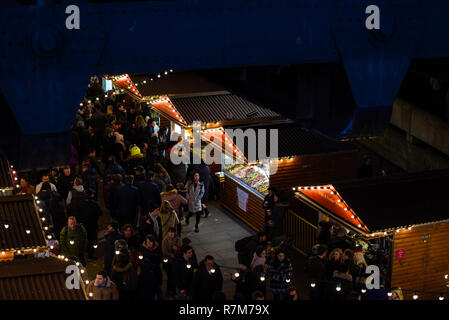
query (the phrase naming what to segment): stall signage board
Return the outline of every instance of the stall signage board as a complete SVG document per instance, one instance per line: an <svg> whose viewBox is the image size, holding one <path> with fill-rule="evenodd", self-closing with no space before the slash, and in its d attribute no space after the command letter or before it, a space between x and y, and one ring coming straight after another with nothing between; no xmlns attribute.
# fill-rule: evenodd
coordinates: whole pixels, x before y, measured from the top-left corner
<svg viewBox="0 0 449 320"><path fill-rule="evenodd" d="M405 256L405 249L400 249L396 250L396 259L398 259L399 260L404 258Z"/></svg>
<svg viewBox="0 0 449 320"><path fill-rule="evenodd" d="M238 204L240 209L246 212L248 211L248 194L238 187L237 186L237 190Z"/></svg>

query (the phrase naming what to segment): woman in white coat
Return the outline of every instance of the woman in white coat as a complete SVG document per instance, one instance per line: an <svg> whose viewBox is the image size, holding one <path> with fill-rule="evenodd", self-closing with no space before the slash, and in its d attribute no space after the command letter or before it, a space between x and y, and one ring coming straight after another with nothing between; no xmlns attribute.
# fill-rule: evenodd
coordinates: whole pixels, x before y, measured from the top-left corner
<svg viewBox="0 0 449 320"><path fill-rule="evenodd" d="M194 172L193 178L193 182L188 180L186 187L189 213L186 219L186 224L189 224L189 218L195 214L196 217L195 232L199 232L198 226L199 224L201 215L203 210L201 200L203 196L205 191L203 183L199 181L200 176L198 172Z"/></svg>

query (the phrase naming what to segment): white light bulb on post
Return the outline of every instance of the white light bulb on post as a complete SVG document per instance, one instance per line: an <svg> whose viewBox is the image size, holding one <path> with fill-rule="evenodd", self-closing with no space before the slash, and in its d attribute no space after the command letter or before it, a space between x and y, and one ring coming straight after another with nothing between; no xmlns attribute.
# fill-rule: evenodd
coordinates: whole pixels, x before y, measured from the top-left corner
<svg viewBox="0 0 449 320"><path fill-rule="evenodd" d="M315 283L311 283L310 285L313 289L316 285Z"/></svg>
<svg viewBox="0 0 449 320"><path fill-rule="evenodd" d="M190 263L189 265L188 263L186 266L187 269L190 269L191 267Z"/></svg>
<svg viewBox="0 0 449 320"><path fill-rule="evenodd" d="M336 291L339 291L337 292L341 291L341 285L339 284L338 286L337 284Z"/></svg>
<svg viewBox="0 0 449 320"><path fill-rule="evenodd" d="M72 240L71 240L68 242L72 245L74 245L75 242Z"/></svg>
<svg viewBox="0 0 449 320"><path fill-rule="evenodd" d="M212 274L213 274L217 271L213 268L210 270Z"/></svg>
<svg viewBox="0 0 449 320"><path fill-rule="evenodd" d="M164 263L167 263L168 261L167 257L166 259L165 257L163 260Z"/></svg>
<svg viewBox="0 0 449 320"><path fill-rule="evenodd" d="M237 278L241 275L237 272L235 273L234 274L235 278Z"/></svg>

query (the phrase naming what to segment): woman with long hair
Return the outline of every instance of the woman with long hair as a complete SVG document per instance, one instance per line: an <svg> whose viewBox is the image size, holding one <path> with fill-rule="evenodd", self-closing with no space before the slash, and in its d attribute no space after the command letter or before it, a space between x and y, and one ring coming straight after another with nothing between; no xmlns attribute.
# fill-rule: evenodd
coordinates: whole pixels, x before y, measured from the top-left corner
<svg viewBox="0 0 449 320"><path fill-rule="evenodd" d="M159 163L155 163L154 167L155 177L155 183L158 184L159 188L161 192L166 192L167 190L167 185L171 184L171 179L166 169Z"/></svg>

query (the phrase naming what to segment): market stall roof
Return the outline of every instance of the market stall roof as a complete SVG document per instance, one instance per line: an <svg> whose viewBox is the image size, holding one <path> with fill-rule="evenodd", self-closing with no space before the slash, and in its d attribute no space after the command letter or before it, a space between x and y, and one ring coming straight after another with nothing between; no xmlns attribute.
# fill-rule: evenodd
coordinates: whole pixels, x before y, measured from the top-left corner
<svg viewBox="0 0 449 320"><path fill-rule="evenodd" d="M440 170L417 173L400 174L392 176L372 178L332 184L330 190L325 186L300 186L295 189L295 195L301 200L318 209L323 209L338 219L342 219L361 232L373 234L411 228L419 225L449 220L449 203L447 199L446 190L449 183L449 169ZM335 194L330 194L333 190ZM344 210L345 206L349 210Z"/></svg>
<svg viewBox="0 0 449 320"><path fill-rule="evenodd" d="M225 91L225 89L199 76L193 72L186 71L174 72L168 72L167 76L163 73L161 74L161 78L153 77L146 73L130 74L130 78L136 85L143 97L160 96L166 96L164 95L172 96L190 94L212 92Z"/></svg>
<svg viewBox="0 0 449 320"><path fill-rule="evenodd" d="M405 227L449 219L449 203L447 199L447 188L449 184L449 169L440 170L417 173L412 173L367 179L351 182L334 184L334 186L355 211L359 213L372 230L380 230Z"/></svg>
<svg viewBox="0 0 449 320"><path fill-rule="evenodd" d="M16 252L19 250L23 251L37 249L44 249L47 247L46 242L39 218L32 195L13 195L15 196L0 197L0 250L3 252Z"/></svg>
<svg viewBox="0 0 449 320"><path fill-rule="evenodd" d="M220 122L226 122L244 120L242 121L271 120L284 118L281 115L271 110L259 106L251 102L236 95L230 94L207 94L188 97L172 97L171 100L174 106L190 125L194 121L200 121L209 123Z"/></svg>
<svg viewBox="0 0 449 320"><path fill-rule="evenodd" d="M278 129L278 153L277 157L269 155L271 159L276 158L284 158L308 155L325 154L352 151L357 150L356 146L350 142L343 142L333 140L316 131L303 128L297 123L293 121L279 121L277 122L232 126L225 126L226 129L241 129L244 131L247 129L261 130L266 129L266 147L267 153L269 153L270 147L270 129ZM248 158L248 151L246 145L243 151L246 157ZM263 160L258 158L258 149L257 152L258 160ZM257 140L257 146L260 144Z"/></svg>
<svg viewBox="0 0 449 320"><path fill-rule="evenodd" d="M142 94L141 94L132 80L128 74L123 74L121 75L116 75L108 77L112 80L113 80L114 84L122 88L122 90L125 90L132 95L138 97L138 98L142 98Z"/></svg>
<svg viewBox="0 0 449 320"><path fill-rule="evenodd" d="M160 98L152 101L151 104L152 108L155 109L159 113L165 116L165 117L174 121L181 125L186 126L187 124L186 120L183 117L179 112L173 105L173 104L167 96L164 96Z"/></svg>
<svg viewBox="0 0 449 320"><path fill-rule="evenodd" d="M0 152L0 188L13 188L14 184L13 185L13 180L11 172L11 167L9 163L6 158Z"/></svg>
<svg viewBox="0 0 449 320"><path fill-rule="evenodd" d="M236 159L241 159L242 162L245 162L246 160L243 153L238 149L236 145L225 132L224 128L220 127L221 128L208 129L201 132L201 137L204 142L213 144L217 151L219 149L221 153L224 153L232 158L233 158L235 155Z"/></svg>
<svg viewBox="0 0 449 320"><path fill-rule="evenodd" d="M44 258L38 258L17 260L4 262L0 262L0 300L86 300L87 298L80 283L80 289L68 289L66 286L66 279L68 275L65 272L67 266L75 264L73 261L64 261L54 257L48 257Z"/></svg>

